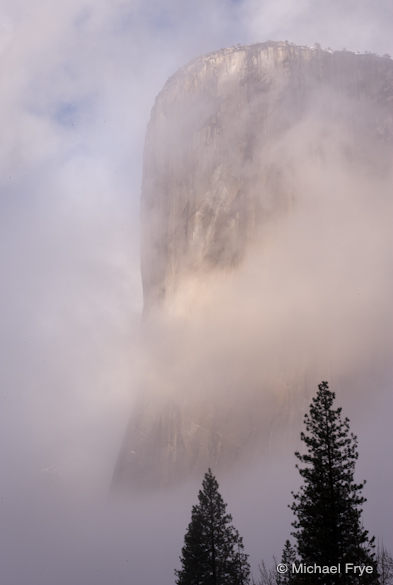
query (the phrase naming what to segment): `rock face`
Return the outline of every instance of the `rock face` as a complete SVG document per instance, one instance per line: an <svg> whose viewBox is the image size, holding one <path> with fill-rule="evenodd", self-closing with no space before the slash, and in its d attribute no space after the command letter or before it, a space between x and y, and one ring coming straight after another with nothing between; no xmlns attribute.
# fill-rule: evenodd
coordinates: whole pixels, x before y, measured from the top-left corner
<svg viewBox="0 0 393 585"><path fill-rule="evenodd" d="M172 296L182 278L189 272L224 269L238 265L244 257L248 244L259 228L273 216L287 210L293 202L296 186L286 183L285 160L279 160L272 152L279 139L312 113L323 118L327 126L340 123L347 133L346 143L340 146L348 149L347 156L362 156L362 151L373 141L391 142L393 133L393 62L388 58L342 52L330 52L282 43L264 43L251 46L226 49L195 60L175 74L167 83L157 99L153 109L146 139L142 201L142 272L145 306L148 311L151 306ZM323 136L311 146L323 154Z"/></svg>
<svg viewBox="0 0 393 585"><path fill-rule="evenodd" d="M389 57L329 51L277 42L225 49L194 60L170 78L156 100L147 132L144 159L142 199L142 277L146 320L151 323L157 313L171 315L187 296L188 282L209 282L211 275L239 272L251 250L263 252L264 233L280 218L290 216L305 188L306 169L318 164L329 177L329 165L339 158L354 175L361 168L368 175L383 175L390 164L393 138L393 62ZM252 414L259 406L251 392L235 409L229 400L223 409L219 400L198 399L198 393L189 397L173 392L155 401L148 390L132 417L115 472L115 484L155 485L186 477L194 470L204 470L210 465L228 464L241 457L250 444L267 440L269 421L261 428L260 417ZM284 382L271 380L271 384L285 387L293 375L289 374ZM304 387L298 376L295 385ZM196 300L192 297L189 315ZM276 408L284 408L282 398Z"/></svg>

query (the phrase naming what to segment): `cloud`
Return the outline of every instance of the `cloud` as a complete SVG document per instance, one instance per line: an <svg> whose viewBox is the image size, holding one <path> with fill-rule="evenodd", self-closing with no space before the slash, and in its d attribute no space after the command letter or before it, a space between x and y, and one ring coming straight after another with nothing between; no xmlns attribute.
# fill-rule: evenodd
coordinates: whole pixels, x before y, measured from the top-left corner
<svg viewBox="0 0 393 585"><path fill-rule="evenodd" d="M131 0L63 0L55 2L31 0L3 0L0 18L0 211L1 311L0 468L3 472L0 495L2 584L7 585L35 580L41 584L128 582L138 574L138 585L171 582L195 484L156 500L120 506L117 512L107 498L111 472L141 372L151 363L139 344L139 323L142 300L139 261L139 203L144 135L154 98L172 72L197 55L239 42L261 41L281 36L297 42L391 53L389 3L357 2L355 13L351 2L228 2L221 0L190 3ZM157 563L146 556L153 541L163 552ZM383 264L373 274L382 279ZM367 228L363 217L358 230ZM149 351L155 342L146 341ZM372 283L366 289L374 294Z"/></svg>
<svg viewBox="0 0 393 585"><path fill-rule="evenodd" d="M345 48L355 51L371 51L380 54L392 52L392 44L387 23L393 15L391 3L387 0L380 2L377 9L369 0L356 1L348 0L343 1L335 0L331 2L303 0L298 2L293 0L269 0L262 2L255 0L247 0L239 5L239 10L244 28L247 32L248 38L255 42L261 39L288 40L296 43L311 46L315 43L319 43L324 49L330 47L337 51Z"/></svg>

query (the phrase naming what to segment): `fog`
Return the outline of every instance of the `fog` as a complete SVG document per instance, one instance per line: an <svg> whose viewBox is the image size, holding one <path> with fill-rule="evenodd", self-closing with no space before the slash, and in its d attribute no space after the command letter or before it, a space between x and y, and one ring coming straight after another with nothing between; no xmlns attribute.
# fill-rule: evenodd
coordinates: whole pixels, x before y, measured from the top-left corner
<svg viewBox="0 0 393 585"><path fill-rule="evenodd" d="M254 272L259 243L229 285L224 278L215 280L196 320L176 319L150 332L141 331L142 298L139 251L139 207L144 135L154 99L169 76L192 57L226 46L272 39L391 54L391 2L279 2L204 1L185 6L182 2L67 1L49 2L3 0L0 7L0 118L2 133L0 152L1 234L0 539L0 577L3 585L132 583L147 585L172 583L185 530L201 478L156 493L117 500L109 491L114 465L140 382L161 375L151 371L153 362L181 385L190 375L205 370L205 388L220 387L223 381L241 379L245 371L255 371L262 348L270 371L252 374L255 386L276 375L284 363L293 372L318 336L313 370L308 373L311 388L326 377L339 396L360 443L359 476L367 478L365 524L393 550L393 534L387 511L393 480L383 461L391 445L390 351L391 243L387 236L391 214L391 176L389 168L378 178L346 172L341 160L332 160L328 184L316 171L302 175L304 198L290 221L284 217L274 228L274 238L264 240L267 280ZM254 565L279 553L292 521L287 506L298 481L292 455L307 397L302 397L291 431L261 462L242 466L242 474L227 472L217 479ZM168 355L175 355L186 334L190 351L174 371L168 372ZM218 363L232 358L233 367L221 373L204 367L213 354ZM290 135L284 144L275 145L280 157L292 156ZM329 284L324 281L321 258L334 268ZM337 289L351 296L337 304ZM301 171L302 151L297 151L296 167ZM242 299L241 311L227 311ZM304 137L310 131L307 126L296 130ZM284 287L291 282L291 304ZM267 310L259 310L262 294ZM370 192L379 194L370 206Z"/></svg>

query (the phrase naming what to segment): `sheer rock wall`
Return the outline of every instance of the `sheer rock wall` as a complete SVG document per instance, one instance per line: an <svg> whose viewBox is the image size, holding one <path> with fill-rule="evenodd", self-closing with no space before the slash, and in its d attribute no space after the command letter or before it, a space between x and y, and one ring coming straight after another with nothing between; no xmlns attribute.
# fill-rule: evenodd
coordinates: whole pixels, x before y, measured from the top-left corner
<svg viewBox="0 0 393 585"><path fill-rule="evenodd" d="M142 272L146 328L154 331L155 314L171 315L186 294L188 281L209 287L210 277L239 271L250 251L256 248L263 259L263 234L276 219L292 214L304 187L304 166L318 164L328 176L330 161L339 155L354 172L384 173L391 162L393 131L393 63L391 58L294 46L280 41L224 49L194 60L170 78L156 100L148 127L145 146L142 197ZM132 415L115 471L114 482L118 485L157 486L206 471L207 467L229 466L246 458L253 448L263 450L272 438L272 428L289 421L293 410L293 392L307 393L306 369L280 373L281 379L273 376L262 384L278 397L274 404L262 400L258 383L247 375L247 365L239 365L234 384L242 398L232 399L229 389L222 400L222 390L200 376L201 393L188 391L198 376L190 367L189 377L168 379L168 370L152 355L151 367L159 381L152 390L148 382ZM169 360L187 363L191 350L185 342ZM228 384L224 371L228 366L223 359L215 368L223 369L221 386ZM191 320L198 298L197 294L186 311ZM202 366L215 358L208 355L198 360ZM161 326L159 335L167 342Z"/></svg>

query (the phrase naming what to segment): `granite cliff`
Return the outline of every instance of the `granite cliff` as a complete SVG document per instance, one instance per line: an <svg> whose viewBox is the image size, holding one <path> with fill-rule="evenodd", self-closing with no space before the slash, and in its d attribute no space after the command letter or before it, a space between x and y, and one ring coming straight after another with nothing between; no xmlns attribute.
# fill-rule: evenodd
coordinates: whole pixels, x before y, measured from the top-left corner
<svg viewBox="0 0 393 585"><path fill-rule="evenodd" d="M155 102L147 134L142 197L143 216L142 275L146 308L172 296L187 272L224 269L238 265L257 230L274 215L285 212L294 203L296 186L288 181L287 161L276 156L272 149L282 137L312 114L332 129L338 124L346 139L338 147L346 152L346 157L361 158L372 143L391 143L393 134L393 62L388 58L294 46L287 43L265 43L251 46L225 49L195 60L175 74L167 83ZM310 157L324 156L323 135L316 135L310 146Z"/></svg>
<svg viewBox="0 0 393 585"><path fill-rule="evenodd" d="M164 334L171 320L191 322L202 317L198 307L218 278L227 275L230 280L220 289L219 296L252 257L258 273L268 270L269 245L280 230L271 227L291 217L302 204L303 193L321 192L331 176L340 176L350 192L357 180L368 184L364 198L378 198L371 185L388 184L393 142L393 61L388 57L295 46L286 42L269 42L248 46L237 46L197 58L172 76L156 99L146 135L142 193L142 235L141 258L146 328L154 329L157 319L164 344L174 344L172 334ZM243 458L246 451L270 442L272 424L290 418L292 394L287 387L308 394L307 360L288 369L284 361L262 381L266 390L263 400L260 396L260 378L247 380L248 362L231 373L231 382L238 390L228 390L224 401L218 385L226 383L224 374L210 382L201 378L202 391L176 388L199 374L191 367L179 376L168 375L160 360L152 357L151 367L164 374L152 392L147 385L132 416L115 471L115 484L153 486L183 478L210 465L230 465ZM196 347L185 335L170 359L190 364L189 355ZM225 349L211 369L226 369ZM214 361L210 350L198 362ZM230 399L241 387L242 399ZM353 209L357 197L352 197L347 209ZM318 168L318 181L312 173ZM262 293L259 303L266 303Z"/></svg>

